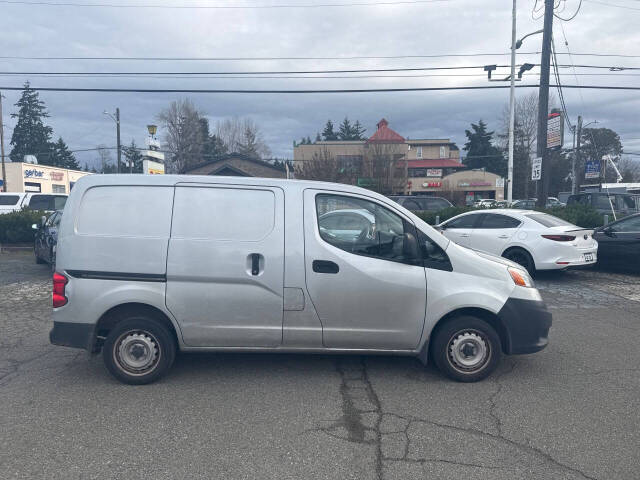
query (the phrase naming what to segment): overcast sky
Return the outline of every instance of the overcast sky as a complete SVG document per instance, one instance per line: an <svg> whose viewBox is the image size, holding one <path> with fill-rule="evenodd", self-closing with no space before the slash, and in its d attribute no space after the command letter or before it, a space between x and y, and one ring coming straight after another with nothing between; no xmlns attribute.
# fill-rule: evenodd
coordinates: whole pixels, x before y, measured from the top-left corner
<svg viewBox="0 0 640 480"><path fill-rule="evenodd" d="M303 70L453 66L507 64L511 32L511 0L453 0L428 3L307 8L235 9L160 9L0 4L0 56L63 57L327 57L505 53L498 56L388 59L239 61L130 61L32 60L0 58L1 72L70 72L147 71L151 72ZM482 118L492 130L500 128L500 117L509 97L507 89L474 91L289 95L263 94L186 94L211 121L233 116L250 116L259 124L275 156L292 158L292 141L308 135L313 139L329 117L337 124L346 116L363 124L371 135L379 118L385 117L393 129L410 138L450 138L463 147L465 128ZM327 79L187 78L46 78L35 75L0 76L0 87L20 86L28 79L34 87L301 89L384 88L471 85L489 85L482 70L441 70L380 75L441 75L436 77ZM102 112L120 107L123 143L144 143L147 124L179 94L42 92L51 116L47 123L75 150L103 144L115 147L115 126ZM567 53L561 23L572 53L640 55L640 2L633 0L584 0L576 18L568 22L554 21L554 39L559 53ZM579 113L586 123L595 120L620 134L626 151L640 152L640 91L565 90L566 106L573 123ZM384 0L199 0L109 0L128 5L300 5L338 3L378 3ZM640 71L577 70L579 85L640 85ZM518 37L541 28L543 19L532 19L534 0L518 0ZM640 67L640 58L573 56L575 64ZM4 91L5 136L7 145L16 119L9 118L20 92ZM540 51L541 34L526 39L521 52ZM572 15L580 0L560 0L563 17ZM562 83L575 86L576 79L571 68L563 68ZM518 53L518 62L540 63L539 55ZM538 83L538 68L521 83ZM93 153L77 155L83 161L91 161L98 156ZM570 64L569 56L561 55L558 63ZM67 0L73 2L98 3L105 0ZM454 77L449 74L482 75ZM520 89L518 95L531 91ZM567 133L565 143L572 142Z"/></svg>

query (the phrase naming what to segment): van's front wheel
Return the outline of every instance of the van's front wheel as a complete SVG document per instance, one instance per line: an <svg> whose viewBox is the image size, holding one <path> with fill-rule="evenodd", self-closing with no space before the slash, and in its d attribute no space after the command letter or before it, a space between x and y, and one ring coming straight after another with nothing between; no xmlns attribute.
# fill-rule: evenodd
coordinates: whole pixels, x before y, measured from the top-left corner
<svg viewBox="0 0 640 480"><path fill-rule="evenodd" d="M137 315L119 322L109 333L103 346L103 359L108 371L119 380L125 383L138 385L151 383L165 374L171 366L175 358L176 346L170 332L164 326L145 316Z"/></svg>
<svg viewBox="0 0 640 480"><path fill-rule="evenodd" d="M467 316L460 316L444 324L436 333L432 345L432 357L441 372L453 380L464 382L475 382L486 378L497 366L501 353L501 345L499 336L493 328L485 321L475 317Z"/></svg>

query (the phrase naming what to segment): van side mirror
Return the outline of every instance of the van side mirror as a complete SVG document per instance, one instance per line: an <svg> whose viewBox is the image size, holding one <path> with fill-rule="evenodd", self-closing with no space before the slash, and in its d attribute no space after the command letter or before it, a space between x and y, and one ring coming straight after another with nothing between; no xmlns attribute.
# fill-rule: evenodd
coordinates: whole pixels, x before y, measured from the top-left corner
<svg viewBox="0 0 640 480"><path fill-rule="evenodd" d="M420 258L419 251L419 247L418 242L415 236L411 233L406 232L403 236L403 255L407 258L413 260Z"/></svg>

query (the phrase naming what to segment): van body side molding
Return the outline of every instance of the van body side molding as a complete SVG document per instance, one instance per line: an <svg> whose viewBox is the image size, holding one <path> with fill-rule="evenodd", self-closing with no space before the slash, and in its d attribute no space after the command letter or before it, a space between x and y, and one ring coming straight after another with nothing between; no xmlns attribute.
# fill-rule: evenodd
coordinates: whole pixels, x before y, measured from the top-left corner
<svg viewBox="0 0 640 480"><path fill-rule="evenodd" d="M125 281L163 282L166 282L166 274L153 274L139 273L117 272L96 271L76 270L66 270L66 273L75 278L86 279L116 280Z"/></svg>

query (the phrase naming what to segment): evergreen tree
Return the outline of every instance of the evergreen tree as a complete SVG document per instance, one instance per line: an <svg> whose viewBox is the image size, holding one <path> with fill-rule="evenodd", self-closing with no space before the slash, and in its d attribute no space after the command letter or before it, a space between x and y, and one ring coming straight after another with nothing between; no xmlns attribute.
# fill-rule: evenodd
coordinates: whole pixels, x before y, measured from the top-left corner
<svg viewBox="0 0 640 480"><path fill-rule="evenodd" d="M366 130L361 124L358 119L353 126L352 129L353 135L353 139L356 140L363 140L364 138L364 134Z"/></svg>
<svg viewBox="0 0 640 480"><path fill-rule="evenodd" d="M329 118L322 133L324 141L333 141L338 140L338 135L335 133L333 129L334 129L333 123Z"/></svg>
<svg viewBox="0 0 640 480"><path fill-rule="evenodd" d="M253 129L247 126L244 131L243 137L239 143L238 148L238 153L249 157L256 158L260 158L258 151L258 143L256 133Z"/></svg>
<svg viewBox="0 0 640 480"><path fill-rule="evenodd" d="M338 136L340 140L353 140L354 134L351 124L346 116L340 126Z"/></svg>
<svg viewBox="0 0 640 480"><path fill-rule="evenodd" d="M122 152L126 160L125 163L126 165L123 167L125 172L129 172L129 165L133 163L132 173L143 173L143 157L139 149L136 145L134 140L132 138L131 145L122 147Z"/></svg>
<svg viewBox="0 0 640 480"><path fill-rule="evenodd" d="M487 132L486 125L481 119L478 124L471 124L472 130L464 130L468 140L465 144L464 149L467 153L465 160L465 165L472 169L479 169L483 168L487 171L504 176L506 173L506 161L498 148L493 143L493 136L494 132Z"/></svg>
<svg viewBox="0 0 640 480"><path fill-rule="evenodd" d="M41 164L51 165L53 158L51 150L51 142L52 128L44 125L43 119L49 116L44 103L39 98L38 92L30 88L30 84L26 81L21 97L15 105L18 109L18 113L12 113L10 117L19 119L14 129L10 143L12 149L9 157L14 162L22 162L25 155L35 155Z"/></svg>
<svg viewBox="0 0 640 480"><path fill-rule="evenodd" d="M68 148L66 144L60 136L57 142L50 144L50 153L51 151L50 160L50 165L62 168L75 170L79 170L80 167L72 152Z"/></svg>
<svg viewBox="0 0 640 480"><path fill-rule="evenodd" d="M314 143L316 143L322 141L322 138L319 132L318 132L315 139Z"/></svg>
<svg viewBox="0 0 640 480"><path fill-rule="evenodd" d="M209 129L209 123L207 118L203 117L199 119L201 131L201 138L203 142L203 146L202 150L203 160L206 161L214 160L223 156L228 152L227 146L224 143L219 137L214 134L210 134Z"/></svg>

